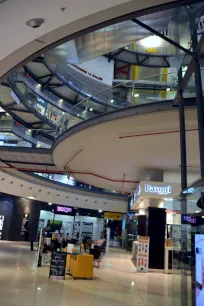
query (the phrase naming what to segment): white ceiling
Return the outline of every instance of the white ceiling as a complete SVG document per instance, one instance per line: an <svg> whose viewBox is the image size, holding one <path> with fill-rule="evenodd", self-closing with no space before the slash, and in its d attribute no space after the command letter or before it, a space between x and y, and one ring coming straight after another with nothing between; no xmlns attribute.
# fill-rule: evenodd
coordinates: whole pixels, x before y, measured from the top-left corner
<svg viewBox="0 0 204 306"><path fill-rule="evenodd" d="M62 169L67 165L68 171L74 175L77 180L96 186L119 191L126 191L130 192L135 190L137 181L140 181L142 173L151 169L171 169L179 171L180 159L180 144L179 133L165 133L168 132L179 131L178 110L173 109L172 111L159 112L150 114L138 115L122 119L118 119L108 122L99 124L75 133L61 141L55 148L52 155L55 165ZM188 166L192 169L199 169L198 131L187 132L187 160ZM195 109L188 109L186 112L186 129L197 129L197 118ZM134 137L120 139L121 136L130 136L133 135L139 135ZM125 181L132 181L131 183Z"/></svg>
<svg viewBox="0 0 204 306"><path fill-rule="evenodd" d="M65 37L89 27L111 19L131 12L141 10L152 6L156 6L165 3L172 2L172 0L145 0L141 1L135 0L132 1L126 0L58 0L60 1L53 0L7 0L0 4L0 39L1 43L0 56L0 77L9 70L29 56L47 46ZM34 18L44 18L45 22L41 27L33 29L25 25L28 20ZM60 9L64 7L66 8L63 13ZM42 42L36 41L39 38Z"/></svg>
<svg viewBox="0 0 204 306"><path fill-rule="evenodd" d="M39 178L32 177L26 174L18 172L14 170L8 170L10 172L0 171L0 192L14 195L22 197L33 197L37 200L45 202L50 202L54 204L58 204L81 208L86 208L107 211L120 212L127 213L127 198L122 199L121 197L113 197L110 195L98 195L90 192L69 190L67 187L62 187L51 182L47 182L43 181Z"/></svg>

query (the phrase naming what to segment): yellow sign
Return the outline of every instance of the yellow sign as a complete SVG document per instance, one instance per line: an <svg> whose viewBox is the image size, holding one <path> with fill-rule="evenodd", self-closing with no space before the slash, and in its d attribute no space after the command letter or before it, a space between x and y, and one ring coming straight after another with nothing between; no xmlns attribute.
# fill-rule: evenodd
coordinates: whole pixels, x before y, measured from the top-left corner
<svg viewBox="0 0 204 306"><path fill-rule="evenodd" d="M146 51L148 53L152 53L157 54L158 52L156 48L147 48Z"/></svg>
<svg viewBox="0 0 204 306"><path fill-rule="evenodd" d="M104 213L104 218L106 219L121 220L121 214L119 213L105 212Z"/></svg>

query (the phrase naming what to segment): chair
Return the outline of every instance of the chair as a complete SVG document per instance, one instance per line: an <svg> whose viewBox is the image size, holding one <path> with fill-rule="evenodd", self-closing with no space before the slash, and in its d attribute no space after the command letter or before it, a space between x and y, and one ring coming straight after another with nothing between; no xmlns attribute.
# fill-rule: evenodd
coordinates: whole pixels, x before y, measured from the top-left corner
<svg viewBox="0 0 204 306"><path fill-rule="evenodd" d="M98 248L95 247L94 249L90 249L90 254L93 255L94 258L94 267L100 268L101 254L101 250L102 249ZM96 267L95 263L97 263L97 265Z"/></svg>

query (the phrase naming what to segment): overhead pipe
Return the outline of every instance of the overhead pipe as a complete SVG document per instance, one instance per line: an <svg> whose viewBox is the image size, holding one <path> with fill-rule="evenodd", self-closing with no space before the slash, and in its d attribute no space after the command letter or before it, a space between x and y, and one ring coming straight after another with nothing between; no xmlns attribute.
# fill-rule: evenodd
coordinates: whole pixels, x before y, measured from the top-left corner
<svg viewBox="0 0 204 306"><path fill-rule="evenodd" d="M122 139L128 138L139 137L151 136L160 135L169 134L180 133L180 130L175 130L173 131L158 132L150 133L139 134L131 135L120 136L117 138ZM184 131L188 132L191 132L198 131L198 128L193 128L195 129L187 129Z"/></svg>

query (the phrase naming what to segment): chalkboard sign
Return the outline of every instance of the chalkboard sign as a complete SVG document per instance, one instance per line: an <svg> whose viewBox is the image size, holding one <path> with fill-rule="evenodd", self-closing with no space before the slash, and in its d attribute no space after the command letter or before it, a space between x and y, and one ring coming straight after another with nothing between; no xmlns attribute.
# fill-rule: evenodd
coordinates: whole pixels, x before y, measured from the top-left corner
<svg viewBox="0 0 204 306"><path fill-rule="evenodd" d="M50 269L49 278L52 276L53 277L57 279L63 279L65 278L66 260L67 253L65 252L59 252L53 251L52 253Z"/></svg>

